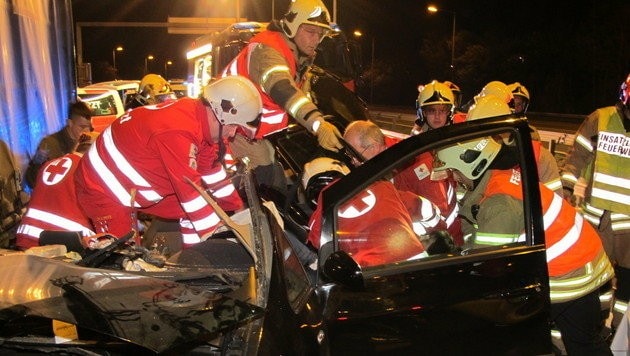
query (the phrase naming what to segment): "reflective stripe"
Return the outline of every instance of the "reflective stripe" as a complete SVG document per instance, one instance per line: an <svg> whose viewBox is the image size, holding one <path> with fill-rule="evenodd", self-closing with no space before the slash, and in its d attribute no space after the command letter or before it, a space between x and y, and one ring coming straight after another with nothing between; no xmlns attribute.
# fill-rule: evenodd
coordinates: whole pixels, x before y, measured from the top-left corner
<svg viewBox="0 0 630 356"><path fill-rule="evenodd" d="M561 180L570 182L574 184L577 183L577 179L578 180L573 174L569 173L563 173L561 176Z"/></svg>
<svg viewBox="0 0 630 356"><path fill-rule="evenodd" d="M587 138L581 135L578 135L575 139L575 141L581 145L583 147L590 152L592 152L594 148L593 147L590 139Z"/></svg>
<svg viewBox="0 0 630 356"><path fill-rule="evenodd" d="M278 110L270 110L263 107L261 119L261 122L272 124L278 124L282 122L284 118L285 114L283 111L278 112Z"/></svg>
<svg viewBox="0 0 630 356"><path fill-rule="evenodd" d="M127 160L123 154L119 151L114 142L110 128L107 128L103 134L105 148L110 157L116 162L116 166L120 169L121 173L125 175L135 186L142 187L151 188L151 186ZM153 202L157 202L163 199L158 193L151 189L138 188L137 193L141 194L146 199Z"/></svg>
<svg viewBox="0 0 630 356"><path fill-rule="evenodd" d="M88 151L88 155L90 162L94 168L94 170L110 190L123 206L130 207L131 196L104 163L100 157L95 146L94 146ZM135 203L136 208L141 206L139 204ZM105 131L106 133L109 129L108 127Z"/></svg>
<svg viewBox="0 0 630 356"><path fill-rule="evenodd" d="M301 107L310 102L310 101L307 97L303 96L302 96L294 103L290 106L288 110L290 114L294 117L297 117L297 114ZM309 130L310 132L310 127Z"/></svg>
<svg viewBox="0 0 630 356"><path fill-rule="evenodd" d="M477 234L475 238L475 243L481 244L492 245L501 245L510 243L521 242L525 241L525 235L506 234L484 233L486 232Z"/></svg>
<svg viewBox="0 0 630 356"><path fill-rule="evenodd" d="M560 179L554 179L543 184L546 186L551 190L555 192L556 191L560 190L562 187L562 183Z"/></svg>
<svg viewBox="0 0 630 356"><path fill-rule="evenodd" d="M421 236L426 234L427 232L426 228L424 227L422 223L418 222L413 222L412 225L413 230L417 235Z"/></svg>
<svg viewBox="0 0 630 356"><path fill-rule="evenodd" d="M223 180L227 177L227 173L222 169L218 171L217 172L204 175L202 177L205 183L209 185L214 184Z"/></svg>
<svg viewBox="0 0 630 356"><path fill-rule="evenodd" d="M449 216L445 220L447 227L450 227L453 223L457 217L459 210L459 205L456 204L455 207Z"/></svg>
<svg viewBox="0 0 630 356"><path fill-rule="evenodd" d="M230 196L231 194L235 192L235 187L231 184L229 184L217 190L213 191L213 195L218 198L222 198Z"/></svg>
<svg viewBox="0 0 630 356"><path fill-rule="evenodd" d="M43 229L30 225L25 224L21 224L18 228L16 232L19 234L27 235L33 238L38 240L40 235L42 231L45 231Z"/></svg>
<svg viewBox="0 0 630 356"><path fill-rule="evenodd" d="M182 234L182 239L184 244L194 244L202 242L197 234Z"/></svg>
<svg viewBox="0 0 630 356"><path fill-rule="evenodd" d="M549 281L550 289L550 295L552 303L565 302L583 296L598 288L613 277L614 271L605 253L602 250L595 259L579 269L580 274L570 278L562 278L550 277Z"/></svg>
<svg viewBox="0 0 630 356"><path fill-rule="evenodd" d="M219 224L220 220L217 214L216 213L212 213L209 217L203 218L198 220L192 221L193 226L194 226L196 231L201 231L209 229Z"/></svg>
<svg viewBox="0 0 630 356"><path fill-rule="evenodd" d="M555 221L562 210L562 203L563 199L557 195L554 196L546 212L544 213L543 218L544 225L544 229L546 232L549 228Z"/></svg>
<svg viewBox="0 0 630 356"><path fill-rule="evenodd" d="M44 211L38 209L30 208L25 216L59 227L67 231L81 231L84 236L94 235L94 232L90 229L76 222L58 215L54 214Z"/></svg>
<svg viewBox="0 0 630 356"><path fill-rule="evenodd" d="M598 172L595 172L593 176L593 180L601 182L607 184L614 185L620 187L630 187L630 179L628 179L617 177L610 175Z"/></svg>
<svg viewBox="0 0 630 356"><path fill-rule="evenodd" d="M551 261L564 253L572 247L579 239L582 229L584 219L576 212L575 218L575 222L569 231L558 241L551 246L547 248L546 252L547 256L547 263L552 262Z"/></svg>
<svg viewBox="0 0 630 356"><path fill-rule="evenodd" d="M277 72L286 72L290 77L290 70L288 66L282 65L277 65L270 68L262 74L261 79L261 88L264 93L264 84L269 78L269 76Z"/></svg>
<svg viewBox="0 0 630 356"><path fill-rule="evenodd" d="M207 206L207 202L205 200L202 196L198 196L193 199L189 201L185 202L182 202L181 204L184 210L188 213L193 213L198 211L202 209Z"/></svg>
<svg viewBox="0 0 630 356"><path fill-rule="evenodd" d="M617 193L599 188L592 188L592 194L591 192L592 197L595 197L607 200L615 201L620 202L626 202L630 200L630 195L619 193Z"/></svg>
<svg viewBox="0 0 630 356"><path fill-rule="evenodd" d="M616 300L614 304L613 309L616 312L620 312L618 313L625 314L626 312L628 307L628 303L620 300Z"/></svg>

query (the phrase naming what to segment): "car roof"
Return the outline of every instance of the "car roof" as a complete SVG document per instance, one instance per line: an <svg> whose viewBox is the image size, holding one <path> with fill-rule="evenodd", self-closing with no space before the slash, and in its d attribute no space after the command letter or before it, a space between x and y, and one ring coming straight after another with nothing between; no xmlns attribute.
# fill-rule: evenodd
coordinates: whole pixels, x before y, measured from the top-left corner
<svg viewBox="0 0 630 356"><path fill-rule="evenodd" d="M88 85L83 88L91 88L100 87L112 89L116 90L133 89L137 90L139 86L140 82L139 80L117 80L111 81L100 82Z"/></svg>

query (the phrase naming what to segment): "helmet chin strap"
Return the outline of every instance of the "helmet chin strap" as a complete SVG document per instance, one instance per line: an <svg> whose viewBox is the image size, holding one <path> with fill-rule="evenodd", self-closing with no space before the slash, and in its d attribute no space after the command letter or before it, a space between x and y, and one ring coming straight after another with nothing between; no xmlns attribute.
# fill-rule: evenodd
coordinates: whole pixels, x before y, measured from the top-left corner
<svg viewBox="0 0 630 356"><path fill-rule="evenodd" d="M218 144L219 148L217 154L217 158L218 160L224 168L225 169L226 168L225 159L226 148L224 140L222 135L223 131L223 125L219 123L219 137Z"/></svg>

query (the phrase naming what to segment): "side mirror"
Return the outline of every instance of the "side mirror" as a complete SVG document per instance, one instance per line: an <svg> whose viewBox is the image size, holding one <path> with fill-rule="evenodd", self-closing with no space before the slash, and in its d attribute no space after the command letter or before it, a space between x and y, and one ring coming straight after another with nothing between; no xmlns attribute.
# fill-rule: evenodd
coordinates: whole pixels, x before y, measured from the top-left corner
<svg viewBox="0 0 630 356"><path fill-rule="evenodd" d="M323 267L323 274L332 281L336 282L353 289L362 289L364 286L364 281L362 272L360 266L344 251L334 251L326 260Z"/></svg>

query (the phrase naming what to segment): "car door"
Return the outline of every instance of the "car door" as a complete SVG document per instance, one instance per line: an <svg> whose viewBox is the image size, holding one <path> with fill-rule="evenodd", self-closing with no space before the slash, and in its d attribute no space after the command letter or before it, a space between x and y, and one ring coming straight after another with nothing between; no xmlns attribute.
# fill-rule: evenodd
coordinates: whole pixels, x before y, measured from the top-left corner
<svg viewBox="0 0 630 356"><path fill-rule="evenodd" d="M319 278L316 290L325 307L319 335L323 354L340 354L412 352L416 354L546 354L551 352L548 312L549 306L549 289L537 173L528 125L524 119L504 120L496 118L451 126L407 139L381 153L323 191L322 241L330 240L319 249ZM369 192L374 182L390 181L400 167L424 152L432 153L441 148L460 142L502 133L511 133L516 140L515 148L524 192L522 213L525 241L487 248L463 247L414 258L360 266L344 248L343 241L353 233L341 226L340 215L347 214L349 202ZM362 205L353 207L355 216L370 209L380 197L361 198ZM392 233L376 220L378 234L366 234L365 238L391 238ZM386 245L381 253L386 253L396 246Z"/></svg>

